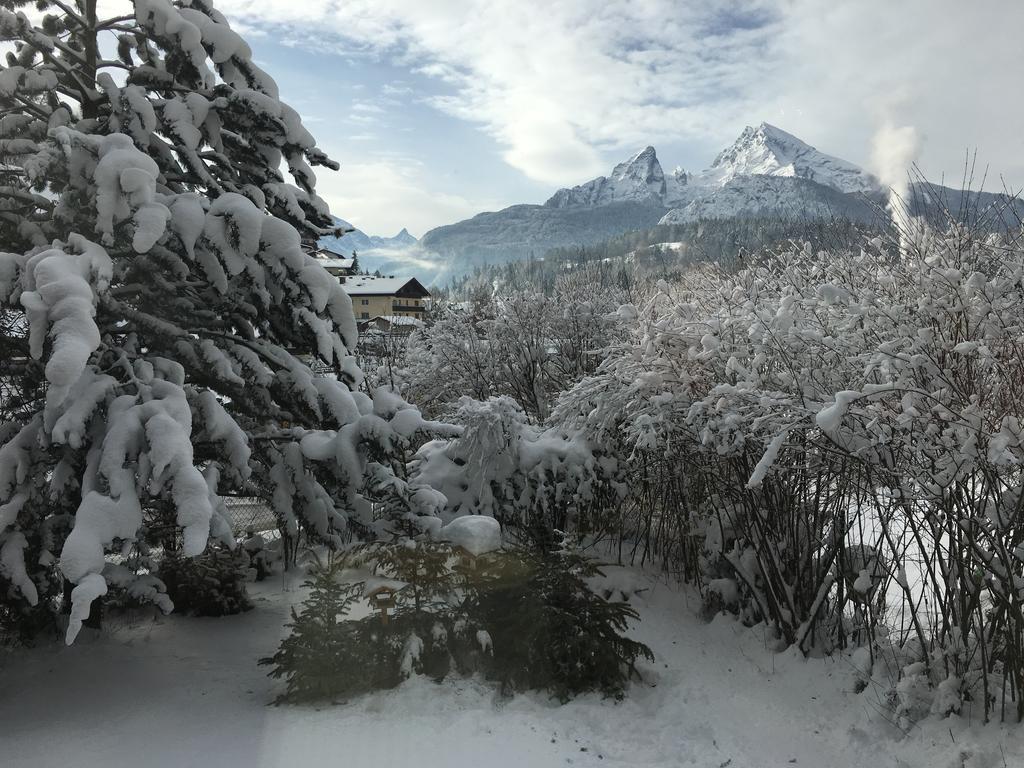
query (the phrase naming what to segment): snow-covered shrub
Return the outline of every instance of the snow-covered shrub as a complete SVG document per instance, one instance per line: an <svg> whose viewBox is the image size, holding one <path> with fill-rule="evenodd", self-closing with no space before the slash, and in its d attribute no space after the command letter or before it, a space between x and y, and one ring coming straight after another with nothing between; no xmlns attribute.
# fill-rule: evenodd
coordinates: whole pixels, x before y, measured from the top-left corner
<svg viewBox="0 0 1024 768"><path fill-rule="evenodd" d="M0 647L12 645L32 645L40 636L57 632L57 624L55 620L54 606L39 603L32 605L21 597L17 586L0 575Z"/></svg>
<svg viewBox="0 0 1024 768"><path fill-rule="evenodd" d="M429 325L411 336L395 378L402 393L431 413L442 413L465 395L483 402L494 395L512 398L535 424L546 419L559 392L595 370L600 361L599 352L618 336L621 323L614 310L626 299L619 288L607 284L605 271L583 269L559 276L546 291L536 287L516 287L475 282L465 289L466 301L447 304L434 314Z"/></svg>
<svg viewBox="0 0 1024 768"><path fill-rule="evenodd" d="M439 490L446 499L443 515L450 518L473 513L493 517L514 532L538 526L545 530L566 529L589 532L602 528L599 512L621 497L623 486L616 462L585 441L582 436L531 424L523 410L510 397L496 397L480 402L464 396L447 418L462 427L460 435L447 440L438 439L424 444L410 463L410 480Z"/></svg>
<svg viewBox="0 0 1024 768"><path fill-rule="evenodd" d="M906 728L926 716L931 711L932 697L931 685L925 664L918 662L903 669L901 679L891 691L891 704L900 726Z"/></svg>
<svg viewBox="0 0 1024 768"><path fill-rule="evenodd" d="M74 586L67 642L72 642L92 603L107 593L106 554L137 538L144 523L172 520L163 543L189 557L202 553L210 537L227 543L231 538L220 494L262 495L273 508L284 536L338 545L353 527L372 531L374 502L407 507L424 498L402 480L403 452L423 435L439 429L392 395L370 396L358 391L361 374L352 355L357 333L349 299L339 283L303 250L333 226L328 207L316 194L313 166L335 167L279 94L275 82L253 62L250 49L209 0L133 0L125 17L97 17L94 2L73 13L63 4L38 3L52 12L37 22L8 2L0 10L0 39L12 49L0 69L4 190L0 287L3 337L0 392L28 393L31 399L0 407L0 564L18 599L29 605L56 606L64 577ZM72 521L67 539L45 533L55 515Z"/></svg>
<svg viewBox="0 0 1024 768"><path fill-rule="evenodd" d="M244 538L239 545L248 558L251 578L255 581L263 581L272 571L273 565L277 559L278 551L268 546L266 539L251 526L246 529Z"/></svg>
<svg viewBox="0 0 1024 768"><path fill-rule="evenodd" d="M168 554L161 560L157 576L163 584L175 611L188 615L201 616L219 616L237 614L252 609L252 604L245 589L248 580L249 560L244 550L231 549L220 544L212 544L201 554L194 557L183 557L177 554Z"/></svg>
<svg viewBox="0 0 1024 768"><path fill-rule="evenodd" d="M928 687L956 678L961 695L990 704L1005 693L1024 717L1024 659L1021 582L1024 577L1024 526L1020 525L1024 450L1020 421L1024 350L1024 246L1018 234L988 235L951 220L946 231L912 226L892 240L868 240L860 250L816 253L802 248L766 255L734 275L711 267L699 268L640 307L622 308L635 322L630 339L613 348L598 370L560 398L551 423L616 458L629 480L629 494L620 506L620 538L643 556L653 554L707 591L718 605L730 604L748 621L769 621L786 643L829 649L851 643L877 644L882 626L890 627L892 648L916 643Z"/></svg>
<svg viewBox="0 0 1024 768"><path fill-rule="evenodd" d="M138 540L126 544L119 555L109 558L101 574L109 587L102 604L105 612L127 613L133 615L143 610L158 610L165 614L169 613L174 609L174 605L167 593L167 588L163 581L155 575L161 560L161 552L154 553L145 539L147 532L143 529ZM93 618L99 620L99 610L93 610ZM99 607L94 603L94 609Z"/></svg>

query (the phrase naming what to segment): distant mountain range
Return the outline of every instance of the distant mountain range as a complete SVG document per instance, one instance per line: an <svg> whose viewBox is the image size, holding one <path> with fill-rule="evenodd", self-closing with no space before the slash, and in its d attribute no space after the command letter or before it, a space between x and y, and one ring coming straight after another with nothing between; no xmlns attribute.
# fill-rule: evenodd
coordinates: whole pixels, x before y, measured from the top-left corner
<svg viewBox="0 0 1024 768"><path fill-rule="evenodd" d="M666 176L653 147L648 146L614 168L609 176L601 176L578 186L558 190L543 205L519 204L428 231L418 243L404 230L394 238L377 238L354 232L337 241L358 251L361 264L372 269L363 258L380 254L384 263L415 267L414 273L438 280L465 272L477 264L494 263L542 255L551 248L593 244L630 230L649 229L658 224L684 224L703 219L770 217L800 220L841 218L863 223L877 220L889 194L876 177L848 161L827 154L774 126L764 123L748 128L701 173L688 173L679 167ZM953 210L968 205L979 214L1007 198L989 193L971 193L967 199L957 190L914 183L908 205L916 215L936 208L938 195ZM1013 201L1015 215L1024 215L1024 203Z"/></svg>
<svg viewBox="0 0 1024 768"><path fill-rule="evenodd" d="M368 235L344 220L337 217L333 217L337 227L353 230L340 238L334 237L325 238L321 239L321 246L350 257L355 252L361 254L368 251L387 249L387 250L408 248L417 245L419 241L404 228L394 237L385 237L373 235Z"/></svg>
<svg viewBox="0 0 1024 768"><path fill-rule="evenodd" d="M545 205L551 207L597 206L620 200L655 202L674 210L684 210L690 203L699 202L704 206L725 189L733 190L732 216L742 211L736 207L746 204L735 194L753 179L751 197L758 198L765 186L758 181L766 178L801 179L843 194L873 194L881 191L881 185L875 177L852 164L821 152L778 128L762 122L757 128L747 127L733 144L718 155L709 169L693 176L678 168L668 177L664 174L654 148L649 146L615 168L610 177L599 177L585 184L556 192ZM782 190L787 186L783 183L772 185L771 189Z"/></svg>
<svg viewBox="0 0 1024 768"><path fill-rule="evenodd" d="M346 221L333 216L336 227L354 230L340 237L322 237L319 242L319 246L348 257L357 256L360 269L371 273L378 270L383 274L402 276L432 276L439 271L437 257L425 258L419 241L404 228L396 235L392 237L369 235L354 227Z"/></svg>
<svg viewBox="0 0 1024 768"><path fill-rule="evenodd" d="M838 217L866 220L876 216L877 206L884 203L885 193L877 179L855 165L822 152L777 127L765 123L745 129L732 145L720 152L708 170L690 174L679 168L666 176L653 146L647 147L615 167L609 176L602 176L575 187L558 190L544 205L518 205L429 231L421 240L422 247L458 269L477 263L503 261L534 254L539 256L552 247L590 244L631 229L647 229L659 224L684 223L703 218L723 218L774 215L796 219Z"/></svg>

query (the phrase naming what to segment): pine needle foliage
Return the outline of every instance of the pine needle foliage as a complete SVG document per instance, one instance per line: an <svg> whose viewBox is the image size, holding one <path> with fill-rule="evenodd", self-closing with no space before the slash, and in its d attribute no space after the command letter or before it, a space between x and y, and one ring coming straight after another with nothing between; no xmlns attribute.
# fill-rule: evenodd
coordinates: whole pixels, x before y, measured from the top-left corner
<svg viewBox="0 0 1024 768"><path fill-rule="evenodd" d="M314 568L306 584L311 593L298 612L293 609L290 633L276 654L259 662L273 667L270 675L287 683L277 702L336 700L375 690L392 688L414 673L440 681L451 675L478 674L497 683L504 694L530 690L546 691L563 703L587 691L620 698L637 672L637 661L654 659L649 647L625 636L629 622L639 617L627 603L607 601L591 589L586 580L600 574L599 566L569 546L548 552L516 549L472 557L444 542L407 540L366 546ZM385 625L376 613L357 620L347 617L365 598L367 563L397 584L394 611Z"/></svg>
<svg viewBox="0 0 1024 768"><path fill-rule="evenodd" d="M599 565L570 545L547 551L538 548L520 549L506 557L490 561L482 574L469 612L488 628L495 649L486 676L497 681L505 692L543 689L563 703L588 691L620 699L631 679L637 676L637 661L654 659L648 646L625 635L630 621L638 620L638 614L628 603L603 599L586 582L602 573Z"/></svg>

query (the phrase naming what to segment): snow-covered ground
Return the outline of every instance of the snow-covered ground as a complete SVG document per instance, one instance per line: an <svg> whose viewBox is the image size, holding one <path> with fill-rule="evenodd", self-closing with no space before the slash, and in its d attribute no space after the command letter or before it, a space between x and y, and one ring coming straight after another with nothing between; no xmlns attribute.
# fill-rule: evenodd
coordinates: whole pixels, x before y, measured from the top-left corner
<svg viewBox="0 0 1024 768"><path fill-rule="evenodd" d="M65 766L84 768L220 766L382 766L524 768L551 766L656 766L873 768L877 767L994 768L1024 765L1024 732L959 718L927 720L905 735L887 722L876 685L859 695L852 693L853 669L844 658L806 660L793 652L769 652L763 633L723 618L706 625L696 616L697 602L692 593L656 582L637 599L643 620L634 633L650 645L658 657L622 703L587 695L562 707L536 694L500 701L491 688L472 679L438 684L415 678L394 690L319 708L268 705L277 689L255 660L272 652L282 637L288 606L301 598L301 590L279 579L253 587L256 609L244 615L219 619L172 617L120 625L100 638L0 655L0 764L6 768Z"/></svg>

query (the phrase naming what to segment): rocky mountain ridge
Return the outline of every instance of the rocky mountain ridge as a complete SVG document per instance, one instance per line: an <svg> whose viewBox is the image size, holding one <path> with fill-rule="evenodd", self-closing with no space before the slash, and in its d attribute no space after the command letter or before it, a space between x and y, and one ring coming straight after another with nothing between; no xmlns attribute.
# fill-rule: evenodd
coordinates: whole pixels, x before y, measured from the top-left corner
<svg viewBox="0 0 1024 768"><path fill-rule="evenodd" d="M517 205L431 230L420 241L425 251L434 253L456 272L473 265L541 255L549 248L589 244L626 231L707 218L747 217L772 215L797 219L839 217L863 220L873 217L885 195L877 178L853 164L823 152L775 126L765 123L745 128L736 140L718 154L708 169L694 174L678 168L666 175L654 147L648 146L614 167L610 175L598 177L579 185L558 190L542 205Z"/></svg>

